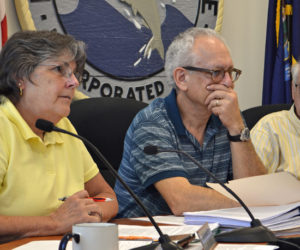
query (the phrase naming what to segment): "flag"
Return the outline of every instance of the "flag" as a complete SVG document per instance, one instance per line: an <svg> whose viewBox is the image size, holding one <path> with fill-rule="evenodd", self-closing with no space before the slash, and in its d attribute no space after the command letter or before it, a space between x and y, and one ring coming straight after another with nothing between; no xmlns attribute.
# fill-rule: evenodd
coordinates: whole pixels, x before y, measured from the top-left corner
<svg viewBox="0 0 300 250"><path fill-rule="evenodd" d="M300 53L300 26L299 28L300 20L300 0L269 0L268 14L266 39L265 60L263 86L263 97L262 104L285 103L292 103L291 90L291 72L290 74L291 65L295 63L299 59Z"/></svg>
<svg viewBox="0 0 300 250"><path fill-rule="evenodd" d="M0 50L2 46L3 46L7 39L7 21L5 11L5 0L0 0L0 19L1 23L0 30Z"/></svg>

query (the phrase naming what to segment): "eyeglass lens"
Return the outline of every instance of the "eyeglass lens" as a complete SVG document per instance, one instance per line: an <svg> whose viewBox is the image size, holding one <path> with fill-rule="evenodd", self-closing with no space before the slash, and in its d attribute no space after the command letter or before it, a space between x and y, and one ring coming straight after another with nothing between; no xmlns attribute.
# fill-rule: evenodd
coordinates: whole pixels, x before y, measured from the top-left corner
<svg viewBox="0 0 300 250"><path fill-rule="evenodd" d="M74 75L80 84L82 77L80 73L79 72L73 72L73 71L69 63L65 62L61 64L40 64L40 66L50 66L55 67L55 70L64 77L69 78L71 77L73 73L74 73Z"/></svg>
<svg viewBox="0 0 300 250"><path fill-rule="evenodd" d="M230 77L233 82L237 80L239 76L239 72L235 71L235 69L230 69L232 70L223 71L225 70L216 70L212 72L212 79L217 82L220 81L225 77L225 73L228 72Z"/></svg>
<svg viewBox="0 0 300 250"><path fill-rule="evenodd" d="M72 76L73 72L73 71L68 63L65 63L60 65L61 69L61 73L64 77L69 78ZM79 72L75 72L74 74L76 78L80 83L81 80L81 76Z"/></svg>

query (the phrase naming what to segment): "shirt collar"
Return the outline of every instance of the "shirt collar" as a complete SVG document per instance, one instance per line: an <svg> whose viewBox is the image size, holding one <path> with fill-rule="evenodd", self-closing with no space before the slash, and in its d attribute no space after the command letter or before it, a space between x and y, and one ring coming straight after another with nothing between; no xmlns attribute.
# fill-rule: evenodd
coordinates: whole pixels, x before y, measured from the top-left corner
<svg viewBox="0 0 300 250"><path fill-rule="evenodd" d="M165 101L167 113L169 117L175 128L178 135L185 135L185 128L182 121L177 104L176 99L176 90L174 89L173 88L171 92L165 99Z"/></svg>
<svg viewBox="0 0 300 250"><path fill-rule="evenodd" d="M9 99L5 98L3 98L3 103L1 104L1 108L7 117L18 129L18 130L22 136L25 140L38 139L42 141L40 137L34 133L27 123L23 118L15 106ZM43 142L45 145L59 143L63 143L63 140L60 134L56 133L46 133L44 138L44 142Z"/></svg>
<svg viewBox="0 0 300 250"><path fill-rule="evenodd" d="M289 111L291 119L295 125L296 123L298 127L299 125L300 127L300 120L296 114L295 111L296 113L295 108L295 104L293 104L290 109Z"/></svg>
<svg viewBox="0 0 300 250"><path fill-rule="evenodd" d="M186 128L185 127L182 121L176 100L176 91L174 88L169 95L165 98L165 101L167 113L175 128L178 135L185 135ZM214 134L222 124L220 120L217 116L213 115L211 115L207 125L207 130L213 129L211 130L212 134Z"/></svg>

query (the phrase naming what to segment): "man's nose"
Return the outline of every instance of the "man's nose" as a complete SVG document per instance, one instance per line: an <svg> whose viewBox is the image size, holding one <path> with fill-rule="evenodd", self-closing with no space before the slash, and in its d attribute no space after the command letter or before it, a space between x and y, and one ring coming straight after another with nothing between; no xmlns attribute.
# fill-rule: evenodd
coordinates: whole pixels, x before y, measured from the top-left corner
<svg viewBox="0 0 300 250"><path fill-rule="evenodd" d="M233 88L234 86L234 84L231 76L229 72L225 72L224 77L221 82L221 84L222 84L227 87L229 88Z"/></svg>

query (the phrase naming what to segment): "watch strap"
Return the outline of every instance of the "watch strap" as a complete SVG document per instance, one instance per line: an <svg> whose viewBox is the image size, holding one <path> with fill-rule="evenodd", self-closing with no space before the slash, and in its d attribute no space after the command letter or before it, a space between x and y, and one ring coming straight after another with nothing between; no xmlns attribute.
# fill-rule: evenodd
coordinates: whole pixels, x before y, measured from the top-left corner
<svg viewBox="0 0 300 250"><path fill-rule="evenodd" d="M250 138L250 132L248 128L246 127L243 128L245 129L242 129L241 133L237 135L232 136L232 135L229 134L229 132L227 132L228 139L233 142L244 142L249 140Z"/></svg>
<svg viewBox="0 0 300 250"><path fill-rule="evenodd" d="M241 139L241 134L236 135L232 136L228 133L230 132L227 132L227 134L229 141L238 142L242 141L241 140L240 137Z"/></svg>

